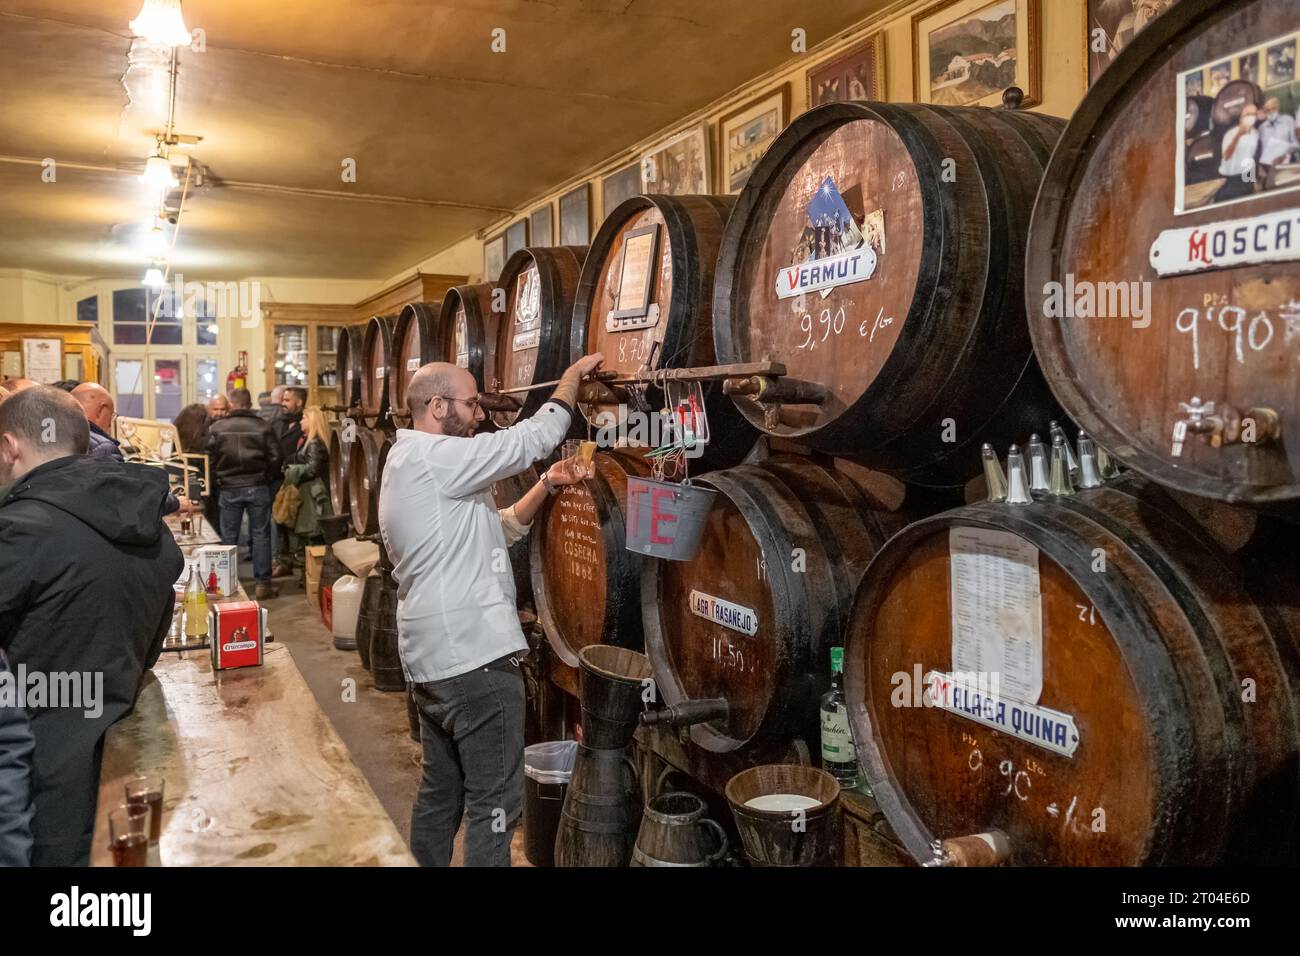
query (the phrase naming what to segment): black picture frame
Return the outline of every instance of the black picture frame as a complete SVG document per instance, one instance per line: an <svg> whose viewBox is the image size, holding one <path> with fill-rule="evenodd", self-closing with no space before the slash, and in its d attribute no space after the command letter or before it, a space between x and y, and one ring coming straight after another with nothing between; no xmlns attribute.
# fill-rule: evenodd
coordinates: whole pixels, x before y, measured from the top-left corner
<svg viewBox="0 0 1300 956"><path fill-rule="evenodd" d="M563 246L587 246L590 241L590 197L591 187L590 183L585 183L561 197L559 201L559 244Z"/></svg>
<svg viewBox="0 0 1300 956"><path fill-rule="evenodd" d="M512 223L504 232L505 244L505 258L508 262L511 255L529 245L528 219L524 218Z"/></svg>
<svg viewBox="0 0 1300 956"><path fill-rule="evenodd" d="M545 247L552 246L554 243L552 227L553 221L551 205L549 203L532 211L528 217L531 242L532 246Z"/></svg>
<svg viewBox="0 0 1300 956"><path fill-rule="evenodd" d="M602 217L608 217L619 204L629 198L642 194L641 162L634 162L603 178L601 186L602 190Z"/></svg>
<svg viewBox="0 0 1300 956"><path fill-rule="evenodd" d="M615 319L646 316L648 309L656 275L659 232L659 225L654 223L626 234L624 239L622 260L620 266L619 294L615 301L615 308L608 317ZM626 276L627 260L627 251L634 241L648 235L649 237L648 252L645 258L644 274L645 278L640 301L627 308L617 308L622 302Z"/></svg>

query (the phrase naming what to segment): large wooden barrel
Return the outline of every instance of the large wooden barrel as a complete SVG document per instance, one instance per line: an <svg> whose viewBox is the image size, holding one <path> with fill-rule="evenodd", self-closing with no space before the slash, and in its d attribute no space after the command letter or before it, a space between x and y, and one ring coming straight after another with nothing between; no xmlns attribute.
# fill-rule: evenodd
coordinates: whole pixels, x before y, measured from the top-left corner
<svg viewBox="0 0 1300 956"><path fill-rule="evenodd" d="M493 290L498 288L493 282L453 287L444 297L438 323L439 335L436 360L449 362L467 370L474 376L480 391L498 390L495 375L499 313L493 310ZM505 299L503 294L497 297L503 308Z"/></svg>
<svg viewBox="0 0 1300 956"><path fill-rule="evenodd" d="M819 106L796 119L769 148L741 193L724 233L715 281L713 323L719 363L774 361L784 365L797 393L782 404L779 390L733 396L744 416L769 434L800 439L822 451L845 455L914 483L953 487L979 473L982 441L1005 449L1053 417L1053 402L1034 359L1024 313L1022 264L1031 206L1060 120L998 110L857 102Z"/></svg>
<svg viewBox="0 0 1300 956"><path fill-rule="evenodd" d="M379 428L388 417L390 388L389 383L391 367L394 355L394 328L396 316L373 316L366 325L360 355L360 416L362 423L371 428Z"/></svg>
<svg viewBox="0 0 1300 956"><path fill-rule="evenodd" d="M348 483L350 473L349 468L350 443L343 441L343 429L348 426L338 423L331 423L329 446L329 491L332 510L335 515L344 515L350 512L350 497Z"/></svg>
<svg viewBox="0 0 1300 956"><path fill-rule="evenodd" d="M342 375L340 394L340 403L348 408L359 405L360 400L361 374L361 351L365 325L350 325L342 328L337 348L338 368Z"/></svg>
<svg viewBox="0 0 1300 956"><path fill-rule="evenodd" d="M1222 89L1207 119L1203 104L1185 97L1186 80L1201 74L1204 63L1261 57L1255 48L1300 28L1300 8L1259 0L1183 0L1139 34L1090 92L1073 116L1048 169L1034 214L1027 264L1026 291L1034 344L1051 387L1072 417L1124 463L1161 483L1209 497L1264 506L1286 502L1295 511L1300 492L1300 364L1295 360L1300 321L1300 232L1294 228L1299 177L1293 164L1256 172L1257 184L1220 174L1221 145L1234 135L1242 108L1280 93L1238 81ZM1192 110L1212 127L1203 133L1176 121L1180 110ZM1254 419L1254 442L1238 421ZM1256 149L1254 132L1241 148Z"/></svg>
<svg viewBox="0 0 1300 956"><path fill-rule="evenodd" d="M646 195L629 198L607 215L587 254L576 295L571 333L571 361L598 351L605 355L604 371L632 372L654 369L716 365L712 329L713 273L723 229L735 197ZM694 470L706 471L738 464L752 447L757 436L716 382L704 386L705 406L712 436ZM604 444L612 446L620 435L653 447L664 443L657 431L651 436L644 415L629 421L627 415L639 409L625 389L587 389L579 407ZM647 390L645 410L656 414L665 404L661 389Z"/></svg>
<svg viewBox="0 0 1300 956"><path fill-rule="evenodd" d="M1258 604L1237 556L1229 557L1169 495L1140 478L1132 477L1067 498L1046 498L1029 505L981 504L946 512L914 524L893 538L870 564L854 607L845 672L850 719L860 759L877 801L901 841L920 861L931 859L931 841L997 829L1008 836L1015 865L1199 864L1294 859L1300 775L1300 654L1291 594L1275 592ZM923 690L934 682L939 706L927 706ZM944 675L967 674L950 684Z"/></svg>
<svg viewBox="0 0 1300 956"><path fill-rule="evenodd" d="M651 466L637 450L627 449L596 453L593 478L566 487L547 502L529 537L532 586L538 617L553 649L566 665L577 667L579 651L585 646L606 643L639 650L642 646L641 611L639 595L642 557L624 548L628 476L649 476Z"/></svg>
<svg viewBox="0 0 1300 956"><path fill-rule="evenodd" d="M558 379L569 363L569 335L576 289L587 247L565 246L519 249L506 263L499 284L505 291L505 314L498 328L492 382L521 402L517 410L491 412L491 418L498 427L506 427L532 415L547 399L552 389L547 387L520 392L510 390Z"/></svg>
<svg viewBox="0 0 1300 956"><path fill-rule="evenodd" d="M392 342L393 351L388 379L389 405L393 416L409 420L409 411L406 405L406 391L412 376L423 365L435 360L435 350L438 324L442 306L440 301L407 304L402 310L393 329Z"/></svg>
<svg viewBox="0 0 1300 956"><path fill-rule="evenodd" d="M378 505L384 465L394 440L389 434L381 430L356 428L356 440L349 451L348 486L350 513L354 530L359 535L375 534L379 531L378 516Z"/></svg>
<svg viewBox="0 0 1300 956"><path fill-rule="evenodd" d="M642 595L646 651L652 663L660 695L671 706L687 700L726 699L730 708L726 718L696 725L690 731L695 742L710 752L723 753L749 747L782 750L796 735L812 741L817 721L817 694L830 685L829 647L842 642L849 608L859 578L874 553L905 520L881 507L865 489L836 469L794 456L778 456L760 465L743 465L697 478L695 484L718 491L697 551L689 561L652 561L646 566Z"/></svg>

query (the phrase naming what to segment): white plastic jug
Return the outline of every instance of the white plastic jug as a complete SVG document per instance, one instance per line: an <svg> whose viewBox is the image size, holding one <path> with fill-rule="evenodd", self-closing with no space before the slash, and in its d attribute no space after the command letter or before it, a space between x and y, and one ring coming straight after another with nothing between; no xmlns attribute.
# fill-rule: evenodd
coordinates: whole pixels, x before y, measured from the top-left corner
<svg viewBox="0 0 1300 956"><path fill-rule="evenodd" d="M333 587L332 633L334 637L355 640L355 633L364 584L363 580L351 575L344 575L336 580Z"/></svg>

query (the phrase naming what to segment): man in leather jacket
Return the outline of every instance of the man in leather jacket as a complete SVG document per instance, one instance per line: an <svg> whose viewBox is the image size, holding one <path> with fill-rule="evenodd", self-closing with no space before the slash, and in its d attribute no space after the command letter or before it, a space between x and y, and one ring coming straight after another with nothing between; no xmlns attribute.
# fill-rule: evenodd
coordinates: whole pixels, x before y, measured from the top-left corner
<svg viewBox="0 0 1300 956"><path fill-rule="evenodd" d="M221 536L224 544L236 545L244 512L248 514L257 600L277 596L271 584L272 562L271 528L272 484L280 479L282 460L279 443L271 425L251 409L251 396L247 389L235 389L230 396L231 412L226 418L213 422L209 435L210 466L221 488L219 503Z"/></svg>

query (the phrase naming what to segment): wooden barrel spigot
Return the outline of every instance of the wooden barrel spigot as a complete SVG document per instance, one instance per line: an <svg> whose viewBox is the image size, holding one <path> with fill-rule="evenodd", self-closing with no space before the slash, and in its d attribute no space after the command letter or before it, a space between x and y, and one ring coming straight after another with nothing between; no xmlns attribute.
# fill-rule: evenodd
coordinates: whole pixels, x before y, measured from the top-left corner
<svg viewBox="0 0 1300 956"><path fill-rule="evenodd" d="M706 698L708 699L687 700L655 710L643 711L640 716L641 725L647 726L666 724L677 727L683 727L712 721L725 720L729 712L729 704L725 698Z"/></svg>

